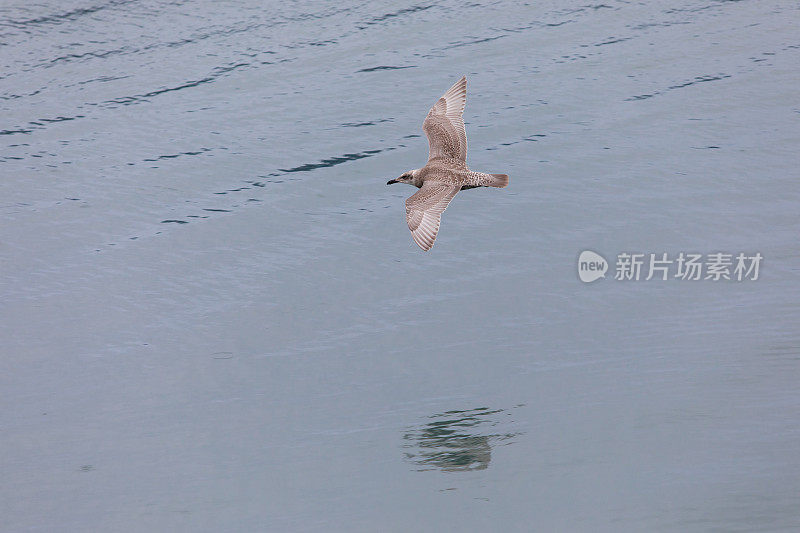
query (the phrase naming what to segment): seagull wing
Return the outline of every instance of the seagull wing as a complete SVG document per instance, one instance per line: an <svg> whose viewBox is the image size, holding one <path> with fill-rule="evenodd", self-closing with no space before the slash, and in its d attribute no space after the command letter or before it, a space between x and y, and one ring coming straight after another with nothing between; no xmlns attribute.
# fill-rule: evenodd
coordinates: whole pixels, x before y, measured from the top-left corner
<svg viewBox="0 0 800 533"><path fill-rule="evenodd" d="M406 200L407 222L413 238L417 245L425 251L430 250L434 243L440 226L441 215L457 192L462 186L445 183L426 181L417 192Z"/></svg>
<svg viewBox="0 0 800 533"><path fill-rule="evenodd" d="M454 84L437 102L430 110L423 123L423 129L429 141L429 160L439 157L446 157L466 161L467 140L463 118L463 112L466 101L466 78L462 77L459 81Z"/></svg>

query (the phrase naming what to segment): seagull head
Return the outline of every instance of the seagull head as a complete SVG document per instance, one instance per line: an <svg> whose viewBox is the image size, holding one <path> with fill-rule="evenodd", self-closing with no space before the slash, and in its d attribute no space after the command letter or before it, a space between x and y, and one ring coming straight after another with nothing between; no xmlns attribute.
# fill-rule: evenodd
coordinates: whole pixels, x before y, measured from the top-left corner
<svg viewBox="0 0 800 533"><path fill-rule="evenodd" d="M415 171L407 171L397 178L388 181L387 184L388 185L396 183L405 183L413 185L416 185L414 175Z"/></svg>

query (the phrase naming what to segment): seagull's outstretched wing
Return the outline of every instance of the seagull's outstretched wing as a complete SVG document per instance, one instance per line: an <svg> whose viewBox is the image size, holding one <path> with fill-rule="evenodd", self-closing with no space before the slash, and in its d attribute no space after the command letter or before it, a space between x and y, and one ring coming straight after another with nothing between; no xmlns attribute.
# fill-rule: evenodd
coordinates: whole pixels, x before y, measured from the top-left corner
<svg viewBox="0 0 800 533"><path fill-rule="evenodd" d="M439 157L447 157L465 161L467 152L467 140L463 118L463 112L466 101L466 78L462 77L459 81L454 84L437 102L430 110L423 123L423 129L429 141L429 160Z"/></svg>
<svg viewBox="0 0 800 533"><path fill-rule="evenodd" d="M425 251L430 250L434 243L440 226L441 215L455 195L461 189L460 185L426 181L417 192L406 200L407 222L413 238L417 245Z"/></svg>

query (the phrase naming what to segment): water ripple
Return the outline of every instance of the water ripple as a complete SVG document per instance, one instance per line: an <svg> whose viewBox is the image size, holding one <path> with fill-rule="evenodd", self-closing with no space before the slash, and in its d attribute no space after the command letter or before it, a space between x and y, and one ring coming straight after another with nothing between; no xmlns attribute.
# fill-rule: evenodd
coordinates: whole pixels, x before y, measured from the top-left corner
<svg viewBox="0 0 800 533"><path fill-rule="evenodd" d="M389 12L377 17L375 17L368 21L361 23L363 24L357 27L360 29L364 29L368 26L382 23L392 19L413 13L426 10L435 6L433 5L418 5L407 8L404 8L394 12Z"/></svg>
<svg viewBox="0 0 800 533"><path fill-rule="evenodd" d="M635 101L648 99L666 92L666 91L683 88L701 83L726 79L732 76L728 74L719 74L717 75L708 75L698 76L685 82L672 85L661 91L656 91L652 93L648 93L632 96L626 99L626 101Z"/></svg>
<svg viewBox="0 0 800 533"><path fill-rule="evenodd" d="M183 156L187 156L199 155L203 153L208 152L212 150L212 148L201 147L199 150L182 152L175 154L163 155L153 158L142 159L146 162L152 162L169 159L174 159Z"/></svg>
<svg viewBox="0 0 800 533"><path fill-rule="evenodd" d="M351 128L369 126L375 125L380 123L391 122L395 119L389 118L387 119L380 119L372 121L344 123L339 125L339 127L344 127Z"/></svg>
<svg viewBox="0 0 800 533"><path fill-rule="evenodd" d="M1 130L0 135L29 134L33 132L34 130L43 128L48 124L74 120L80 118L84 118L84 115L77 115L73 117L58 116L53 118L40 118L29 122L27 126L33 126L32 128L20 127L10 130Z"/></svg>
<svg viewBox="0 0 800 533"><path fill-rule="evenodd" d="M476 38L471 40L465 41L460 41L444 47L440 48L440 50L452 49L455 48L477 44L488 42L500 39L508 35L500 35L498 36L483 38Z"/></svg>
<svg viewBox="0 0 800 533"><path fill-rule="evenodd" d="M484 407L467 410L453 410L430 416L432 421L410 430L402 437L407 443L402 446L408 450L405 454L406 459L421 467L420 471L429 470L433 467L449 472L482 470L489 467L493 442L509 440L519 433L488 433L479 429L485 426L492 427L499 425L501 414L511 415L502 409L494 410Z"/></svg>
<svg viewBox="0 0 800 533"><path fill-rule="evenodd" d="M177 86L160 89L137 95L118 98L102 102L106 104L119 104L128 105L145 101L150 98L156 96L166 93L199 86L203 84L212 82L221 76L234 70L249 66L249 63L238 63L233 65L222 67L216 67L209 76L203 78L198 80L189 81Z"/></svg>
<svg viewBox="0 0 800 533"><path fill-rule="evenodd" d="M107 3L85 8L79 8L59 14L49 15L39 17L25 20L9 20L6 24L19 28L24 28L27 26L43 24L47 23L60 24L61 22L73 20L84 15L95 13L102 10L124 4L132 3L134 0L113 0Z"/></svg>
<svg viewBox="0 0 800 533"><path fill-rule="evenodd" d="M355 72L370 72L384 70L396 70L401 69L416 68L416 65L404 66L392 66L383 65L367 68L361 69Z"/></svg>
<svg viewBox="0 0 800 533"><path fill-rule="evenodd" d="M316 163L309 163L287 169L279 169L279 171L285 173L304 172L317 169L335 166L346 162L370 157L382 152L393 150L393 146L385 149L366 150L358 153L349 153L327 159L322 160Z"/></svg>

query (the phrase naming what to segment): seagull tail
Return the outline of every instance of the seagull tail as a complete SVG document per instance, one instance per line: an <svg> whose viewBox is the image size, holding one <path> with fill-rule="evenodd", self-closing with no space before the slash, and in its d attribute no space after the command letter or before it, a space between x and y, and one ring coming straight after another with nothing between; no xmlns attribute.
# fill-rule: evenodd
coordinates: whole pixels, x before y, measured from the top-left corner
<svg viewBox="0 0 800 533"><path fill-rule="evenodd" d="M502 188L508 186L510 179L507 174L490 174L491 178L486 185L488 186Z"/></svg>

